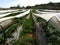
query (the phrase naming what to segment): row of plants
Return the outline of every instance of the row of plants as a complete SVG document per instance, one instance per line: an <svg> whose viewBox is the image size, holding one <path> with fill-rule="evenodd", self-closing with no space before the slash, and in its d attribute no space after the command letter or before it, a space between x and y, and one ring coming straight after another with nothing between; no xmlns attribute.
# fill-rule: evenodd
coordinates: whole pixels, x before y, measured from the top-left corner
<svg viewBox="0 0 60 45"><path fill-rule="evenodd" d="M6 42L7 37L8 38L13 38L13 34L12 36L13 32L15 32L17 30L18 24L19 23L16 23L14 24L7 29L6 30L8 31L3 32L1 37L0 35L0 43L4 44L2 43L4 43L4 38Z"/></svg>
<svg viewBox="0 0 60 45"><path fill-rule="evenodd" d="M18 26L18 23L16 23L11 26L9 27L11 28L6 29L9 31L5 32L6 39L7 38L11 38L12 37L12 33L16 31Z"/></svg>
<svg viewBox="0 0 60 45"><path fill-rule="evenodd" d="M35 8L34 10L33 8L32 12L35 13L37 13Z"/></svg>
<svg viewBox="0 0 60 45"><path fill-rule="evenodd" d="M6 42L7 37L8 38L13 38L12 33L13 35L13 32L17 31L17 27L23 24L23 23L26 18L26 16L18 18L13 18L12 21L13 19L13 24L6 29L5 30L5 36L3 35L4 36L0 36L0 43L3 43L4 41L4 37ZM4 30L2 30L1 33L4 34ZM27 15L28 15L28 14L27 13Z"/></svg>
<svg viewBox="0 0 60 45"><path fill-rule="evenodd" d="M26 17L25 15L24 17L16 18L11 19L13 20L14 24L12 25L7 29L8 31L6 33L7 38L9 35L11 36L13 32L15 32L16 31L18 26L22 25ZM9 34L11 33L11 35ZM7 35L8 35L8 36L7 37Z"/></svg>
<svg viewBox="0 0 60 45"><path fill-rule="evenodd" d="M23 23L26 18L26 16L18 18L14 18L12 19L14 23L14 24L7 29L7 30L15 32L13 30L19 26L23 24Z"/></svg>
<svg viewBox="0 0 60 45"><path fill-rule="evenodd" d="M19 40L14 40L12 41L12 45L32 45L33 44L33 40L32 35L34 29L33 28L33 22L31 14L30 16L27 20L27 17L23 23L23 26L21 31L20 32L20 36Z"/></svg>
<svg viewBox="0 0 60 45"><path fill-rule="evenodd" d="M33 45L35 41L34 41L33 37L34 25L33 19L32 16L32 12L30 10L30 15L29 19L26 19L23 25L23 29L20 33L21 36L20 41L21 41L20 44L23 45ZM24 41L23 43L21 42Z"/></svg>
<svg viewBox="0 0 60 45"><path fill-rule="evenodd" d="M37 20L41 25L45 32L47 37L48 45L60 45L60 32L56 30L56 28L52 26L50 22L48 22L45 20L39 17L37 17Z"/></svg>
<svg viewBox="0 0 60 45"><path fill-rule="evenodd" d="M33 24L32 17L28 17L30 18L28 20L27 18L23 24L23 29L21 33L21 35L27 34L30 33L31 34L33 30Z"/></svg>

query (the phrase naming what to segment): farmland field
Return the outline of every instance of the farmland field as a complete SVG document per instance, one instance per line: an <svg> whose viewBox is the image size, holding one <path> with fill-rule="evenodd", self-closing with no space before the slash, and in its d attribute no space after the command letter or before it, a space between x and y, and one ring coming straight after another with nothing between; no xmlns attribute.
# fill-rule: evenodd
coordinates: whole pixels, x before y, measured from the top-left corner
<svg viewBox="0 0 60 45"><path fill-rule="evenodd" d="M44 45L60 45L60 10L48 10L34 9L24 9L26 10L23 9L19 10L21 9L17 10L6 10L2 11L4 10L0 11L0 44L3 45L8 45L6 44L13 45L41 45L39 44Z"/></svg>

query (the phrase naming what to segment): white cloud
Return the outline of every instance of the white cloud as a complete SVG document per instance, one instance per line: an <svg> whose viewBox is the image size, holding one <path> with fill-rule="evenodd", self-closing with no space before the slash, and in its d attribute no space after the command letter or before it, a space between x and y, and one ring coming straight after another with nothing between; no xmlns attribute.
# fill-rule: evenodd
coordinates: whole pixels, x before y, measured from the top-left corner
<svg viewBox="0 0 60 45"><path fill-rule="evenodd" d="M19 4L21 5L19 6L25 6L25 7L29 5L29 6L33 6L37 4L48 3L51 1L52 2L60 2L60 0L11 0L11 2L7 1L7 4L2 5L4 4L2 3L0 3L1 8L2 7L6 7L15 6Z"/></svg>
<svg viewBox="0 0 60 45"><path fill-rule="evenodd" d="M60 0L50 0L53 2L60 2Z"/></svg>
<svg viewBox="0 0 60 45"><path fill-rule="evenodd" d="M32 6L38 4L44 3L48 3L50 1L48 0L49 1L45 0L20 0L20 5L23 6L28 6L28 5Z"/></svg>
<svg viewBox="0 0 60 45"><path fill-rule="evenodd" d="M28 6L28 5L32 6L38 4L45 3L49 3L50 1L53 2L60 2L60 0L18 0L18 1L21 7L22 6Z"/></svg>

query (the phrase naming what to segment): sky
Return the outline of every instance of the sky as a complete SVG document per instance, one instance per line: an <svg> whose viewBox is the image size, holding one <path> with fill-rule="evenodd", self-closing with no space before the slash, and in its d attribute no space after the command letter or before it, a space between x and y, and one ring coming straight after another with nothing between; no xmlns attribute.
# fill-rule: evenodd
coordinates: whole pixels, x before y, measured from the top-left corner
<svg viewBox="0 0 60 45"><path fill-rule="evenodd" d="M29 5L29 6L33 6L37 4L42 4L52 2L60 2L60 0L0 0L0 7L7 8L9 8L11 6L15 6L20 5L21 7L24 6L25 6L25 7Z"/></svg>

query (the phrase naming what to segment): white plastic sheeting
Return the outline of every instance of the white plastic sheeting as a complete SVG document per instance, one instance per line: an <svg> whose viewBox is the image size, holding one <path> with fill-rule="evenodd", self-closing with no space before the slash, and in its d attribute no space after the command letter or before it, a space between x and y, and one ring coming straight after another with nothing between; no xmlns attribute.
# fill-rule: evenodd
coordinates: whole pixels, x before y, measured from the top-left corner
<svg viewBox="0 0 60 45"><path fill-rule="evenodd" d="M18 26L20 27L17 27L17 31L16 31L13 33L14 39L18 40L19 39L20 31L22 30L22 26Z"/></svg>
<svg viewBox="0 0 60 45"><path fill-rule="evenodd" d="M45 19L45 20L50 22L57 30L58 31L60 31L60 13L50 13L52 14L48 13L50 14L34 14L34 15L42 18Z"/></svg>
<svg viewBox="0 0 60 45"><path fill-rule="evenodd" d="M39 9L38 10L38 11L43 12L47 12L56 13L60 13L60 10L53 10L41 9L43 10Z"/></svg>
<svg viewBox="0 0 60 45"><path fill-rule="evenodd" d="M23 17L24 16L30 12L30 10L27 11L21 14L14 16L18 18L20 17Z"/></svg>
<svg viewBox="0 0 60 45"><path fill-rule="evenodd" d="M13 12L11 12L4 14L0 15L0 19L1 18L8 15L13 13L17 13L17 11Z"/></svg>
<svg viewBox="0 0 60 45"><path fill-rule="evenodd" d="M5 20L10 19L17 17L17 18L22 17L29 13L31 11L29 10L21 14L14 16L2 18L1 17L0 22L1 22Z"/></svg>
<svg viewBox="0 0 60 45"><path fill-rule="evenodd" d="M45 12L36 10L37 13L42 14L51 13L53 12Z"/></svg>
<svg viewBox="0 0 60 45"><path fill-rule="evenodd" d="M60 13L60 10L45 10L43 11L50 12Z"/></svg>
<svg viewBox="0 0 60 45"><path fill-rule="evenodd" d="M54 16L58 15L58 13L53 13L41 14L36 14L34 13L33 15L40 17L46 20L46 21L50 21L48 20ZM60 14L60 13L59 12L59 14Z"/></svg>
<svg viewBox="0 0 60 45"><path fill-rule="evenodd" d="M60 31L60 19L58 17L54 16L48 21L58 30L56 31Z"/></svg>
<svg viewBox="0 0 60 45"><path fill-rule="evenodd" d="M12 12L17 10L0 10L0 13Z"/></svg>
<svg viewBox="0 0 60 45"><path fill-rule="evenodd" d="M10 18L9 20L4 21L0 23L0 26L4 27L2 28L6 28L14 23L13 22ZM0 29L1 29L1 28L0 27Z"/></svg>
<svg viewBox="0 0 60 45"><path fill-rule="evenodd" d="M7 13L3 14L0 14L0 18L8 15L14 13L21 12L25 12L27 10L21 10L23 11L14 10L16 11L11 11Z"/></svg>

